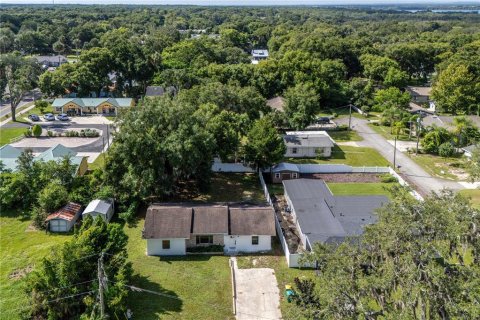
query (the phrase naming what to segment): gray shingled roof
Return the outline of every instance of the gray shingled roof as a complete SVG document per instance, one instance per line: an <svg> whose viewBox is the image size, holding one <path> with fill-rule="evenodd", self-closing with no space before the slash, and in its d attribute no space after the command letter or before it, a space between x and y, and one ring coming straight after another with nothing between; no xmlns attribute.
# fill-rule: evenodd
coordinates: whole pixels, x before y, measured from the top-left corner
<svg viewBox="0 0 480 320"><path fill-rule="evenodd" d="M288 133L283 136L284 141L286 146L289 147L334 147L334 142L327 133L321 134L316 133L312 133L296 134Z"/></svg>
<svg viewBox="0 0 480 320"><path fill-rule="evenodd" d="M192 233L197 234L228 234L228 207L224 206L196 206L192 208L194 213L192 224L193 224Z"/></svg>
<svg viewBox="0 0 480 320"><path fill-rule="evenodd" d="M296 179L283 181L285 192L288 196L292 204L293 209L296 215L302 233L306 235L311 244L318 242L328 243L333 242L337 243L342 241L347 237L354 237L362 234L365 226L376 222L377 218L374 212L375 210L388 202L388 198L384 196L333 196L328 187L323 180L317 179Z"/></svg>
<svg viewBox="0 0 480 320"><path fill-rule="evenodd" d="M274 211L271 207L230 207L230 235L269 235L273 236L276 235Z"/></svg>
<svg viewBox="0 0 480 320"><path fill-rule="evenodd" d="M192 207L172 206L153 205L148 208L145 223L143 237L146 239L171 238L189 238L190 236L192 220Z"/></svg>
<svg viewBox="0 0 480 320"><path fill-rule="evenodd" d="M239 206L229 207L225 205L200 205L185 203L180 203L176 204L162 204L152 205L148 208L145 221L144 234L144 239L173 238L189 238L191 234L220 234L243 235L276 235L275 228L274 213L271 207L247 206Z"/></svg>

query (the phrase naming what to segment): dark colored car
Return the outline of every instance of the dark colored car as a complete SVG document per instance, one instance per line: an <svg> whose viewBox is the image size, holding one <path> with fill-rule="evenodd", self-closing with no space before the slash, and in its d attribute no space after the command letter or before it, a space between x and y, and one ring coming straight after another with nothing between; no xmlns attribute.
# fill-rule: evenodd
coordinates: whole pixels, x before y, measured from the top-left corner
<svg viewBox="0 0 480 320"><path fill-rule="evenodd" d="M34 114L30 114L28 117L30 120L36 122L36 121L40 121L40 117L38 115Z"/></svg>
<svg viewBox="0 0 480 320"><path fill-rule="evenodd" d="M326 124L330 123L330 118L326 117L321 117L317 118L315 122L318 124Z"/></svg>

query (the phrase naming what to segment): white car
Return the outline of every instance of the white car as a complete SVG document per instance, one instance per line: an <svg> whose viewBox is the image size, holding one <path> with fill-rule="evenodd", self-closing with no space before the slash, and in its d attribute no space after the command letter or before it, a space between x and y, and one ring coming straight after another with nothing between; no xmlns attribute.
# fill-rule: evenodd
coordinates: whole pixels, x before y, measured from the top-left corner
<svg viewBox="0 0 480 320"><path fill-rule="evenodd" d="M55 119L55 117L52 113L48 113L43 116L46 121L54 121Z"/></svg>
<svg viewBox="0 0 480 320"><path fill-rule="evenodd" d="M68 115L64 113L57 115L57 119L61 121L68 121L69 119Z"/></svg>

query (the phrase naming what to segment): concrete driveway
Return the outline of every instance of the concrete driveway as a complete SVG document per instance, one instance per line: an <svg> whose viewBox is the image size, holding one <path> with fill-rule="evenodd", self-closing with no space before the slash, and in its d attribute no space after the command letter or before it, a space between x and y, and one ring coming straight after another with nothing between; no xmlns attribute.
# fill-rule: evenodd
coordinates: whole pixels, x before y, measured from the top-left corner
<svg viewBox="0 0 480 320"><path fill-rule="evenodd" d="M267 268L238 269L236 259L232 258L234 265L236 292L237 299L236 304L236 319L241 320L260 320L269 319L273 320L282 318L280 308L280 294L275 274L273 269Z"/></svg>

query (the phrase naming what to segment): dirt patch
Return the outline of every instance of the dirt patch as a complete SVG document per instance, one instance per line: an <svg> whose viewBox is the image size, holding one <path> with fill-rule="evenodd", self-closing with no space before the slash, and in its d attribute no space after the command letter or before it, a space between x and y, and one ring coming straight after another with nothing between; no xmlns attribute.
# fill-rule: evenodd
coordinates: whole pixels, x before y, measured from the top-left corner
<svg viewBox="0 0 480 320"><path fill-rule="evenodd" d="M318 179L322 179L326 182L330 182L347 183L351 182L364 183L376 183L381 182L382 175L374 173L335 173L325 174L302 174L302 178Z"/></svg>
<svg viewBox="0 0 480 320"><path fill-rule="evenodd" d="M11 273L9 275L9 279L14 280L18 280L24 277L28 274L33 271L33 266L29 265L27 267L20 269L15 270Z"/></svg>

